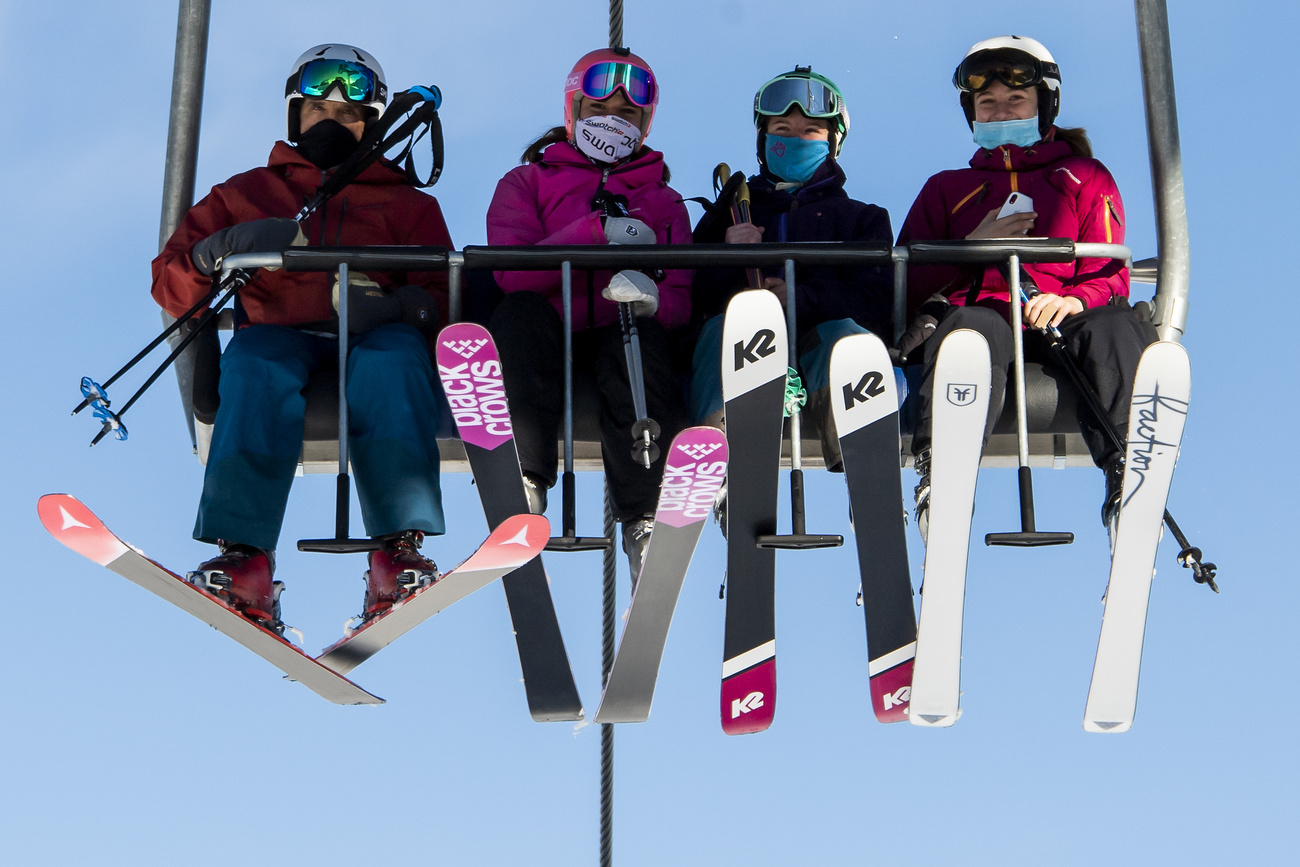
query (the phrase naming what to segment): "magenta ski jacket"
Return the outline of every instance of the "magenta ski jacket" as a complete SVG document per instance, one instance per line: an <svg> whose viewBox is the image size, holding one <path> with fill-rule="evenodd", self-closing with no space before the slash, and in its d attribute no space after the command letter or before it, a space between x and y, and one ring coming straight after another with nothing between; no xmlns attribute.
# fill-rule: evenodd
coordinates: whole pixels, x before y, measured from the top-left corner
<svg viewBox="0 0 1300 867"><path fill-rule="evenodd" d="M680 195L665 183L662 154L645 148L635 158L611 168L596 165L566 141L547 146L540 161L514 168L498 184L487 215L487 233L489 245L579 245L607 243L599 214L591 205L606 170L604 190L627 198L630 215L653 228L658 244L691 244L691 229L688 213ZM613 272L596 271L589 287L584 272L574 269L573 310L575 329L612 323L618 320L617 304L600 297ZM691 270L668 270L658 284L660 303L655 318L667 329L685 326L690 315ZM505 271L494 274L503 292L533 291L545 295L559 311L562 307L560 271ZM594 319L587 316L591 296Z"/></svg>
<svg viewBox="0 0 1300 867"><path fill-rule="evenodd" d="M1075 156L1066 142L1046 140L1024 149L1013 144L976 152L967 168L942 172L929 178L913 205L898 236L900 245L915 241L961 239L974 230L990 210L1000 208L1012 191L1030 195L1037 216L1031 236L1065 238L1080 242L1124 243L1124 214L1122 200L1112 176L1100 161ZM998 267L946 266L910 267L908 297L909 316L935 292L944 292L953 304L990 306L1006 314L1009 303L1007 281ZM1113 297L1128 297L1129 275L1122 262L1104 259L1081 259L1065 263L1028 264L1023 266L1043 292L1080 298L1088 308L1104 305Z"/></svg>

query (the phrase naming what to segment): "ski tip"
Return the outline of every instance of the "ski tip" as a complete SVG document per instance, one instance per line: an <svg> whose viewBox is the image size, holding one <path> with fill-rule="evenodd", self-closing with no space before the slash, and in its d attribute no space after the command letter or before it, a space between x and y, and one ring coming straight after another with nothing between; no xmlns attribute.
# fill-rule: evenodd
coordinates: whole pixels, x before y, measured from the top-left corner
<svg viewBox="0 0 1300 867"><path fill-rule="evenodd" d="M38 515L44 528L65 546L101 565L106 565L114 561L127 550L127 546L115 537L91 510L74 497L67 494L47 494L38 499Z"/></svg>
<svg viewBox="0 0 1300 867"><path fill-rule="evenodd" d="M1122 721L1109 721L1089 720L1085 719L1083 726L1085 731L1095 733L1121 733L1126 732L1131 728L1132 720Z"/></svg>
<svg viewBox="0 0 1300 867"><path fill-rule="evenodd" d="M960 709L955 713L926 714L917 712L909 712L909 721L915 726L943 728L951 727L960 717L961 713Z"/></svg>

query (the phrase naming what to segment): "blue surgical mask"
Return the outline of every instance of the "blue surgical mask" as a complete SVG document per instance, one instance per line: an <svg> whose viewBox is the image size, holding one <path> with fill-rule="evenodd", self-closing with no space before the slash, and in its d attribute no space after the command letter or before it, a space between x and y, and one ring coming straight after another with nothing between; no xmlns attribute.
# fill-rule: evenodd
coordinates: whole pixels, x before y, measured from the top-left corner
<svg viewBox="0 0 1300 867"><path fill-rule="evenodd" d="M987 123L973 122L973 137L976 144L985 149L992 149L1009 143L1022 147L1027 147L1040 141L1039 124L1037 116L1031 118Z"/></svg>
<svg viewBox="0 0 1300 867"><path fill-rule="evenodd" d="M786 182L800 184L807 182L829 155L829 142L825 140L810 140L766 134L765 139L765 158L768 169L774 174Z"/></svg>

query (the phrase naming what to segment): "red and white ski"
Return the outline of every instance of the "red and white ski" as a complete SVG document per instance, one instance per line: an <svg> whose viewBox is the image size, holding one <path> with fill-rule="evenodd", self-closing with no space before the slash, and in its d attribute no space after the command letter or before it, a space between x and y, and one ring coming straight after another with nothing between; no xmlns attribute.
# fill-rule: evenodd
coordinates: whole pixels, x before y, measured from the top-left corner
<svg viewBox="0 0 1300 867"><path fill-rule="evenodd" d="M122 576L181 608L259 655L305 686L328 700L340 704L379 704L383 701L317 661L270 630L253 622L215 597L196 587L116 537L91 510L75 498L66 494L50 494L39 498L38 511L42 524L56 539L74 551Z"/></svg>
<svg viewBox="0 0 1300 867"><path fill-rule="evenodd" d="M500 523L471 557L433 583L420 589L395 605L384 615L365 624L321 653L316 661L341 674L346 674L403 634L453 604L532 560L543 550L549 538L549 523L542 515L515 515Z"/></svg>

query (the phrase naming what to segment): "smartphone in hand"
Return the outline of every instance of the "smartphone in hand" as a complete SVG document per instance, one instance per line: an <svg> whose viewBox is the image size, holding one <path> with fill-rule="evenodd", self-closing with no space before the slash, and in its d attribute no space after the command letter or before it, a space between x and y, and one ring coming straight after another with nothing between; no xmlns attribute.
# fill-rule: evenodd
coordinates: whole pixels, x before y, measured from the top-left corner
<svg viewBox="0 0 1300 867"><path fill-rule="evenodd" d="M1029 212L1033 210L1033 203L1031 197L1025 194L1018 192L1012 192L997 215L997 219L1001 219L1016 213Z"/></svg>

